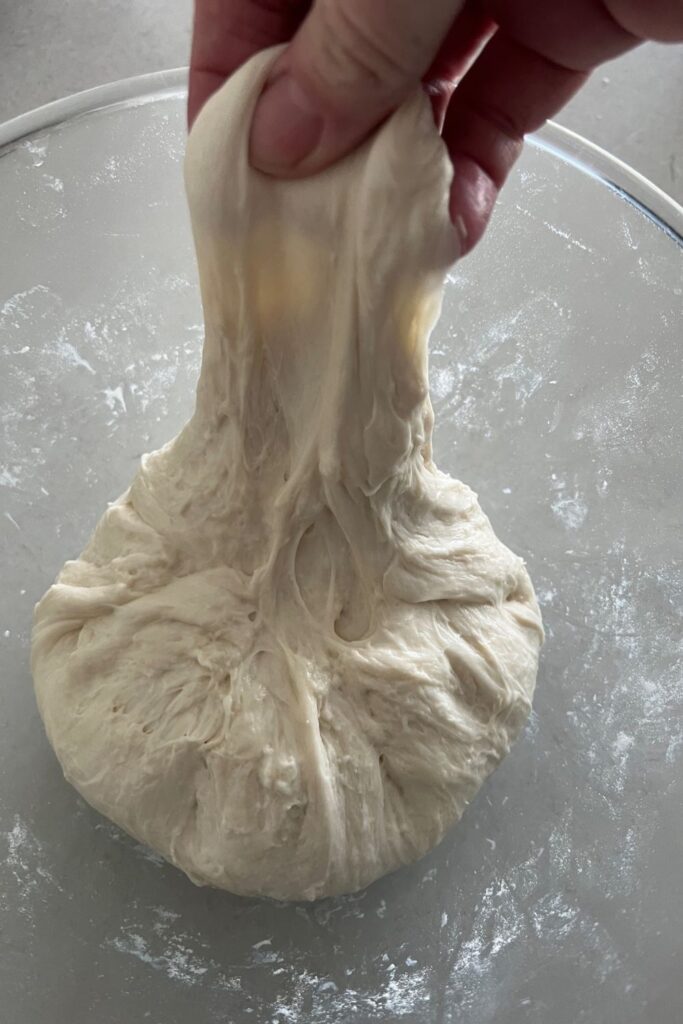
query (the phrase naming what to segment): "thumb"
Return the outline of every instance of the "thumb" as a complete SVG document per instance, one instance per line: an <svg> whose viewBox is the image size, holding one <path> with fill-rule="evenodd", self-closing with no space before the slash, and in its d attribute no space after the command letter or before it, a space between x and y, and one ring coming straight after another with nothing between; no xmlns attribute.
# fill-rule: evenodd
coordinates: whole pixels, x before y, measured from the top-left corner
<svg viewBox="0 0 683 1024"><path fill-rule="evenodd" d="M255 110L251 133L251 159L255 168L280 176L303 176L322 169L350 151L404 100L430 67L439 47L464 0L430 0L429 5L407 0L317 0L284 54L277 60Z"/></svg>

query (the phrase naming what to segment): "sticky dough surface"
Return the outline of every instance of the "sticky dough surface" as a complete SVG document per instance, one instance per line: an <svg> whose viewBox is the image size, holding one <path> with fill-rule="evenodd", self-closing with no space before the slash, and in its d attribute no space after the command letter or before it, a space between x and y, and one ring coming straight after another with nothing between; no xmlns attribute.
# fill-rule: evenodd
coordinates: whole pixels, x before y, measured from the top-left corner
<svg viewBox="0 0 683 1024"><path fill-rule="evenodd" d="M327 172L298 183L270 179L248 166L248 133L251 111L274 56L272 51L252 59L209 101L189 137L186 180L199 266L206 332L195 413L174 441L145 457L129 489L104 514L82 556L66 565L36 609L33 666L40 711L67 778L91 804L186 872L193 880L241 893L308 899L357 889L429 850L454 822L520 730L530 708L543 629L525 565L498 540L469 487L441 473L431 461L432 416L427 384L427 339L439 311L443 278L456 253L446 207L451 169L424 96L417 92L357 153Z"/></svg>

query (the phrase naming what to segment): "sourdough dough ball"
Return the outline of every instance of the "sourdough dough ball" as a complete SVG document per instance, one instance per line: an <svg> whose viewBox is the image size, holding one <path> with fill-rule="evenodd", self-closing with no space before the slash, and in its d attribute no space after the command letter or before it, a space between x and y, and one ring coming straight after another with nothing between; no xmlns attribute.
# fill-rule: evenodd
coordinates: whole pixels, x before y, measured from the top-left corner
<svg viewBox="0 0 683 1024"><path fill-rule="evenodd" d="M427 339L439 311L443 276L456 255L447 209L450 166L425 97L418 91L362 148L341 164L306 181L277 181L249 168L248 131L252 110L276 53L271 51L253 58L208 102L188 140L186 179L200 273L206 332L195 414L173 442L144 458L129 490L105 512L81 557L67 563L36 609L32 664L40 711L67 778L93 806L200 882L242 893L305 899L352 891L423 854L441 839L517 735L530 709L542 632L539 611L524 564L497 539L470 488L438 471L430 456L432 417L427 385Z"/></svg>

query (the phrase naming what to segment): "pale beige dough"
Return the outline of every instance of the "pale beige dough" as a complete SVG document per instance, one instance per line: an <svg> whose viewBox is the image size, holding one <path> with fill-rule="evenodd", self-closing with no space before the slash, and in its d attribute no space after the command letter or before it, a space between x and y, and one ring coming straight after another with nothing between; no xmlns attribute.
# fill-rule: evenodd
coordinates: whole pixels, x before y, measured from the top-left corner
<svg viewBox="0 0 683 1024"><path fill-rule="evenodd" d="M439 472L430 459L432 415L427 386L427 338L439 311L443 278L456 255L447 207L450 166L423 93L417 92L360 150L334 168L307 181L276 181L249 168L248 129L252 109L274 56L272 51L252 59L208 102L188 141L186 176L207 332L195 413L176 439L144 458L129 490L104 514L81 558L67 563L36 609L33 666L40 711L67 778L92 805L184 870L192 879L241 893L307 899L354 890L430 849L454 822L520 730L529 712L542 633L539 611L524 564L497 539L469 487Z"/></svg>

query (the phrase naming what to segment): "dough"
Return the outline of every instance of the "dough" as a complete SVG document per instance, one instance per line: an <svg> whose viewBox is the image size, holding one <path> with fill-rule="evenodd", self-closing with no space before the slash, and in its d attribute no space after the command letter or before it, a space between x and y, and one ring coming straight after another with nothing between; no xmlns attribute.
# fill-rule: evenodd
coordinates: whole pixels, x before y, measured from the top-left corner
<svg viewBox="0 0 683 1024"><path fill-rule="evenodd" d="M309 899L351 891L422 855L441 839L517 735L529 712L542 633L538 607L523 563L496 538L471 489L436 470L430 455L432 416L427 384L427 339L439 311L444 274L456 255L446 204L451 169L425 97L419 91L357 152L332 169L306 181L276 181L249 168L248 131L252 109L277 50L255 56L209 101L189 137L186 180L199 266L207 335L194 415L175 440L144 458L129 490L105 512L81 557L66 564L36 610L32 661L39 708L66 777L92 805L201 883L283 899Z"/></svg>

